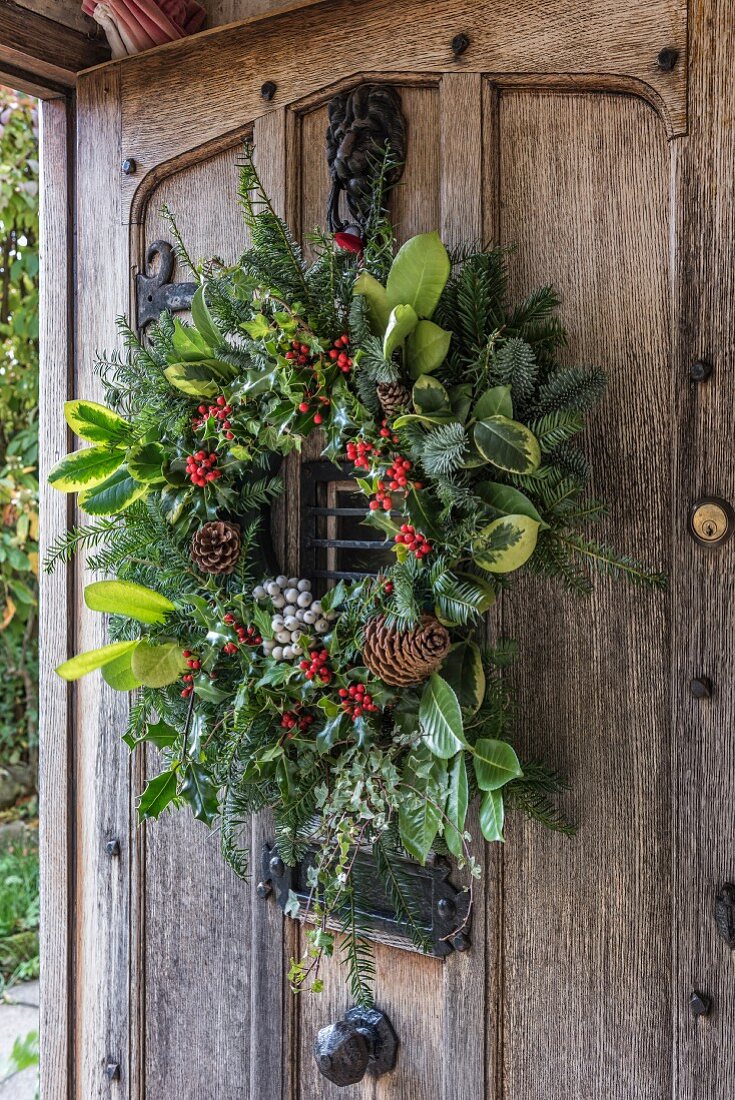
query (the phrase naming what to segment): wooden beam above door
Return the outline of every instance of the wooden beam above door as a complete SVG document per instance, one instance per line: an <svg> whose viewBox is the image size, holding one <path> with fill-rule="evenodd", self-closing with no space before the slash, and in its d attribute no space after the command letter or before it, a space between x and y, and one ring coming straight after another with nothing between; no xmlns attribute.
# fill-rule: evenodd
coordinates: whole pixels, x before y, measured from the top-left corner
<svg viewBox="0 0 735 1100"><path fill-rule="evenodd" d="M14 85L35 93L56 90L60 92L74 86L78 71L108 61L111 53L103 37L98 38L7 0L0 0L0 78Z"/></svg>

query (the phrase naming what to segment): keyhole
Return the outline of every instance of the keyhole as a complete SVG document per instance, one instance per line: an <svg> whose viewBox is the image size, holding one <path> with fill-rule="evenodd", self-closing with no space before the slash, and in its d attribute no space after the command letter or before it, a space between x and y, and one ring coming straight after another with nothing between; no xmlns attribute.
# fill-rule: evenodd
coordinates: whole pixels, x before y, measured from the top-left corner
<svg viewBox="0 0 735 1100"><path fill-rule="evenodd" d="M713 537L716 533L716 526L712 521L707 521L704 526L704 534L708 537Z"/></svg>

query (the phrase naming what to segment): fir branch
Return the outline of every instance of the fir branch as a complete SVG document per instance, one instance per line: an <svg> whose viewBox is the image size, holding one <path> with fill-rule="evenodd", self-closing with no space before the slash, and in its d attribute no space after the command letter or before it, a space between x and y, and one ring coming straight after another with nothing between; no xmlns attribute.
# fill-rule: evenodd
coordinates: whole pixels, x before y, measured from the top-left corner
<svg viewBox="0 0 735 1100"><path fill-rule="evenodd" d="M556 796L570 789L569 784L559 773L536 761L522 763L523 776L506 785L503 791L504 799L507 807L521 812L531 819L551 830L559 832L568 837L575 835L577 826L569 822L554 800Z"/></svg>
<svg viewBox="0 0 735 1100"><path fill-rule="evenodd" d="M382 839L375 839L372 848L373 856L377 871L388 898L397 915L406 926L412 941L419 951L429 954L433 953L432 945L422 924L420 915L412 896L411 887L406 875L400 870L398 856L394 859L392 854Z"/></svg>
<svg viewBox="0 0 735 1100"><path fill-rule="evenodd" d="M353 1000L358 1005L370 1008L374 1007L374 996L371 984L375 977L375 966L372 949L366 938L367 930L361 924L356 895L357 889L357 864L354 864L352 874L352 883L348 883L345 888L346 897L342 910L341 931L344 937L342 947L343 960L346 966L348 982Z"/></svg>
<svg viewBox="0 0 735 1100"><path fill-rule="evenodd" d="M102 542L106 540L111 533L121 530L123 525L119 517L103 519L91 524L76 526L60 534L47 550L43 565L45 572L50 574L59 563L68 563L74 555L81 550L96 547Z"/></svg>
<svg viewBox="0 0 735 1100"><path fill-rule="evenodd" d="M161 209L161 216L167 222L171 234L175 243L175 250L178 257L190 270L197 282L200 282L200 274L186 247L174 216L168 205L164 203Z"/></svg>
<svg viewBox="0 0 735 1100"><path fill-rule="evenodd" d="M428 433L423 443L421 454L421 461L427 475L448 475L460 469L468 451L469 443L465 430L460 423L454 422L437 426Z"/></svg>
<svg viewBox="0 0 735 1100"><path fill-rule="evenodd" d="M548 414L531 422L528 426L538 440L543 454L548 454L582 430L584 426L584 418L578 410L560 410Z"/></svg>
<svg viewBox="0 0 735 1100"><path fill-rule="evenodd" d="M599 368L593 368L587 371L577 367L568 367L553 375L545 385L541 386L535 400L536 411L541 414L563 410L582 412L589 410L601 400L606 388L606 377Z"/></svg>
<svg viewBox="0 0 735 1100"><path fill-rule="evenodd" d="M663 590L667 587L667 579L665 573L652 571L638 560L628 555L619 553L609 546L585 539L581 536L570 532L562 532L556 531L556 538L573 552L588 560L604 575L625 577L634 583Z"/></svg>

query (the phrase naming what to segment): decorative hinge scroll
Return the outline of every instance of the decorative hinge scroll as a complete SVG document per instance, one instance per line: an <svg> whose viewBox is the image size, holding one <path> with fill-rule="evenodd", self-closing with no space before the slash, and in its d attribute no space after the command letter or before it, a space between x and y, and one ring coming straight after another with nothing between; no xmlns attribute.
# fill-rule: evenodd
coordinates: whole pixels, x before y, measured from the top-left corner
<svg viewBox="0 0 735 1100"><path fill-rule="evenodd" d="M175 258L174 250L168 242L161 240L156 240L149 245L146 254L146 273L138 273L135 280L136 292L136 312L137 328L141 331L148 323L156 321L164 310L172 312L182 311L190 308L193 296L197 288L197 284L192 282L175 283L171 281ZM157 270L151 271L157 256L158 264Z"/></svg>
<svg viewBox="0 0 735 1100"><path fill-rule="evenodd" d="M468 930L469 893L456 888L449 880L450 866L446 860L437 857L432 863L422 866L409 859L402 859L402 873L412 878L411 896L415 904L415 916L434 955L441 957L467 950L471 945ZM370 893L360 897L358 907L369 938L405 950L416 950L408 930L385 896L374 872L373 858L369 849L361 849L355 859L355 867L360 881L368 885ZM285 912L295 896L300 906L300 919L305 915L311 888L308 884L308 869L316 851L311 851L293 868L286 866L276 847L265 844L262 856L262 880L257 891L262 898L269 896L271 886L278 904ZM366 873L359 874L362 864Z"/></svg>

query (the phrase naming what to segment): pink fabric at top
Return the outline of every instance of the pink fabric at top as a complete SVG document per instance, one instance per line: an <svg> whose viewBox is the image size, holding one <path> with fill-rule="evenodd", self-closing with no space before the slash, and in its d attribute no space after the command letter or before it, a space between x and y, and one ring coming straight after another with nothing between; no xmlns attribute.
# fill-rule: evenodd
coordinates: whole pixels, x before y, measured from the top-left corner
<svg viewBox="0 0 735 1100"><path fill-rule="evenodd" d="M104 27L115 57L139 52L193 33L202 28L206 15L204 8L194 0L110 0L83 0L82 9Z"/></svg>

